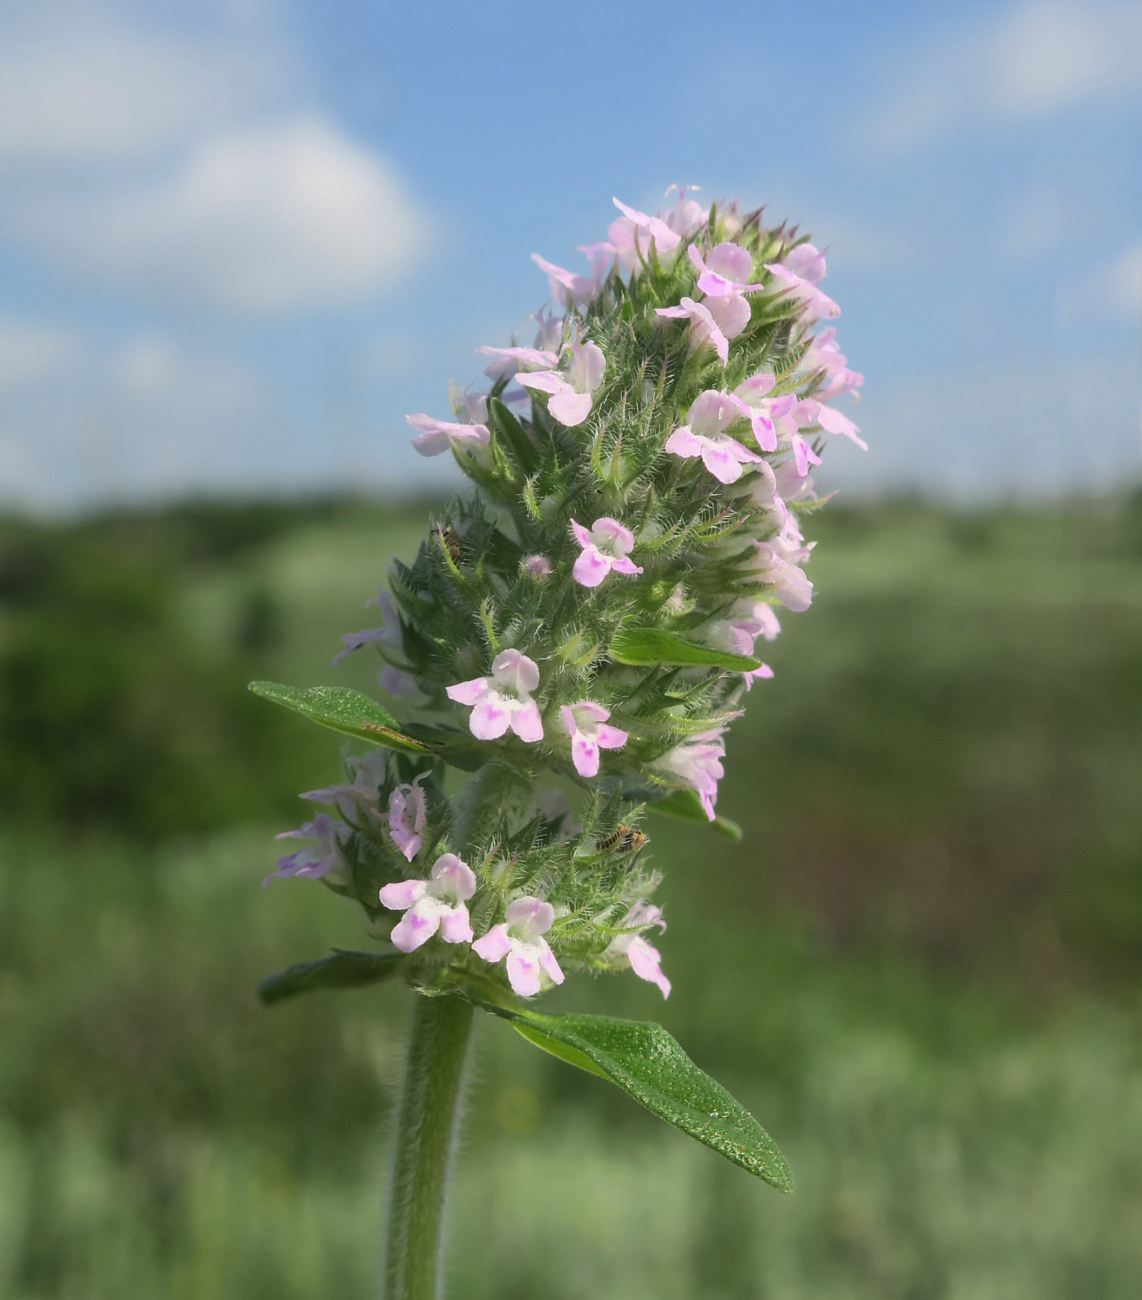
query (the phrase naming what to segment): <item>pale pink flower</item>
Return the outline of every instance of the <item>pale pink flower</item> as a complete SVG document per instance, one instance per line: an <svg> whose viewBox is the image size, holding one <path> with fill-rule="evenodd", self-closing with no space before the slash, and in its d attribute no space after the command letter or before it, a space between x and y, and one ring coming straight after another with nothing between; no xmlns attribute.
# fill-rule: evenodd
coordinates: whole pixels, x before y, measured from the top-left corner
<svg viewBox="0 0 1142 1300"><path fill-rule="evenodd" d="M786 254L782 263L786 268L810 284L816 286L820 284L826 273L826 263L824 255L811 243L806 242L798 245Z"/></svg>
<svg viewBox="0 0 1142 1300"><path fill-rule="evenodd" d="M549 577L553 571L552 561L546 556L537 554L525 557L521 564L524 572L534 579L541 581Z"/></svg>
<svg viewBox="0 0 1142 1300"><path fill-rule="evenodd" d="M798 401L795 414L799 427L806 428L817 426L831 434L847 437L862 450L868 450L868 445L859 435L858 426L842 413L812 398Z"/></svg>
<svg viewBox="0 0 1142 1300"><path fill-rule="evenodd" d="M720 298L712 298L703 303L698 303L688 297L682 297L678 306L655 309L660 317L688 320L691 345L695 350L707 345L712 346L724 366L728 360L728 341L741 333L749 322L750 312L748 301L739 293Z"/></svg>
<svg viewBox="0 0 1142 1300"><path fill-rule="evenodd" d="M717 784L724 774L723 760L726 748L722 739L723 728L719 727L687 739L664 755L659 761L662 766L694 788L709 820L715 820L714 808L717 796Z"/></svg>
<svg viewBox="0 0 1142 1300"><path fill-rule="evenodd" d="M765 288L764 282L749 283L748 278L752 269L752 257L748 250L732 242L723 242L714 247L704 259L694 243L688 247L687 252L690 261L699 274L697 288L710 299L756 292Z"/></svg>
<svg viewBox="0 0 1142 1300"><path fill-rule="evenodd" d="M744 481L742 487L736 490L736 494L745 495L755 507L768 511L774 526L781 527L787 516L787 509L779 491L776 470L766 461L762 460L752 466L752 472Z"/></svg>
<svg viewBox="0 0 1142 1300"><path fill-rule="evenodd" d="M635 976L657 985L665 1000L670 995L671 983L661 970L661 955L637 929L657 926L663 932L666 927L661 910L656 906L642 901L631 908L620 924L628 932L615 936L604 952L604 957L617 958L626 957Z"/></svg>
<svg viewBox="0 0 1142 1300"><path fill-rule="evenodd" d="M486 425L487 415L486 398L480 394L466 394L453 400L457 415L462 417L460 422L439 421L423 413L406 416L406 422L419 431L412 441L413 447L422 455L428 457L441 454L451 447L471 451L489 444L490 434Z"/></svg>
<svg viewBox="0 0 1142 1300"><path fill-rule="evenodd" d="M571 343L567 349L571 358L567 371L543 370L532 373L518 373L516 379L521 386L550 395L548 405L549 413L566 427L576 427L586 419L592 408L592 395L602 383L606 365L604 354L596 344L589 341L585 344Z"/></svg>
<svg viewBox="0 0 1142 1300"><path fill-rule="evenodd" d="M773 669L763 662L758 668L749 672L744 672L742 676L747 692L752 689L752 685L755 681L771 679L774 677Z"/></svg>
<svg viewBox="0 0 1142 1300"><path fill-rule="evenodd" d="M664 220L671 230L683 237L691 237L708 221L709 211L694 199L687 197L688 191L697 191L700 187L677 184L668 187L665 197L675 194L675 204L672 210L666 214Z"/></svg>
<svg viewBox="0 0 1142 1300"><path fill-rule="evenodd" d="M570 271L549 262L537 254L533 254L531 259L548 276L551 295L554 302L563 307L588 304L597 297L601 287L601 279L596 276L586 277Z"/></svg>
<svg viewBox="0 0 1142 1300"><path fill-rule="evenodd" d="M320 878L344 866L337 834L349 828L323 813L318 813L313 819L295 830L277 834L277 839L296 838L317 840L315 844L279 858L275 864L277 869L262 881L263 889L271 879L296 877Z"/></svg>
<svg viewBox="0 0 1142 1300"><path fill-rule="evenodd" d="M688 423L673 431L665 443L664 451L684 459L700 457L707 470L723 484L733 483L740 477L746 464L761 463L761 457L725 432L734 420L750 416L749 408L736 396L707 389L694 400L688 413Z"/></svg>
<svg viewBox="0 0 1142 1300"><path fill-rule="evenodd" d="M455 944L473 941L473 934L466 902L474 895L477 885L476 878L469 866L453 853L444 853L434 864L429 880L412 879L386 885L379 892L380 903L389 910L406 912L393 929L390 938L394 947L405 953L415 951L439 931L444 942Z"/></svg>
<svg viewBox="0 0 1142 1300"><path fill-rule="evenodd" d="M385 782L386 776L384 755L376 750L367 754L347 759L352 777L351 783L335 785L301 793L299 797L307 801L337 806L342 818L349 819L357 815L359 805L363 802L367 814L372 813L379 796L380 788Z"/></svg>
<svg viewBox="0 0 1142 1300"><path fill-rule="evenodd" d="M781 553L777 546L766 542L756 542L754 546L755 554L749 566L750 575L759 581L771 585L780 603L795 613L810 608L814 586L799 566Z"/></svg>
<svg viewBox="0 0 1142 1300"><path fill-rule="evenodd" d="M787 294L795 301L801 304L805 314L811 318L836 318L840 313L840 307L813 283L797 274L782 263L768 263L763 265L780 283L779 292Z"/></svg>
<svg viewBox="0 0 1142 1300"><path fill-rule="evenodd" d="M602 706L587 700L581 700L575 704L561 706L561 717L564 729L571 738L571 750L574 766L581 777L590 778L597 776L600 763L600 749L618 749L624 746L628 738L628 732L606 724L611 712Z"/></svg>
<svg viewBox="0 0 1142 1300"><path fill-rule="evenodd" d="M554 910L550 904L531 895L516 899L507 906L504 922L495 926L472 944L473 951L485 961L495 965L506 956L508 978L513 990L520 996L529 997L539 993L541 986L541 972L554 984L562 984L564 975L544 935L554 923Z"/></svg>
<svg viewBox="0 0 1142 1300"><path fill-rule="evenodd" d="M495 359L485 367L484 373L494 381L510 378L522 370L538 370L556 366L558 362L558 354L554 351L532 347L509 347L503 348L483 346L477 350L482 354Z"/></svg>
<svg viewBox="0 0 1142 1300"><path fill-rule="evenodd" d="M635 542L633 534L615 519L608 517L597 518L590 532L575 520L571 520L571 530L582 550L573 567L573 578L580 585L590 588L598 587L610 572L631 576L640 575L644 570L628 558Z"/></svg>
<svg viewBox="0 0 1142 1300"><path fill-rule="evenodd" d="M799 368L809 374L823 372L825 383L815 394L818 399L825 401L846 392L862 387L865 378L861 373L850 370L847 366L847 359L839 350L836 344L836 328L829 327L816 336L802 359Z"/></svg>
<svg viewBox="0 0 1142 1300"><path fill-rule="evenodd" d="M543 738L542 724L538 707L530 695L539 685L539 670L534 661L516 649L509 649L501 652L493 662L491 675L462 682L446 688L446 693L452 700L472 708L469 723L472 734L481 740L492 740L503 736L510 728L524 743L535 743Z"/></svg>
<svg viewBox="0 0 1142 1300"><path fill-rule="evenodd" d="M667 262L680 243L681 237L666 221L627 206L614 197L613 202L623 215L608 227L609 246L613 251L622 270L633 276L640 271L643 263L648 260L652 243L658 260Z"/></svg>
<svg viewBox="0 0 1142 1300"><path fill-rule="evenodd" d="M337 666L345 657L368 644L384 644L390 639L386 627L372 629L366 629L361 631L342 634L340 638L343 647L331 660L331 666Z"/></svg>
<svg viewBox="0 0 1142 1300"><path fill-rule="evenodd" d="M427 777L420 775L410 784L399 785L390 794L388 808L388 820L389 832L399 851L411 862L422 846L426 817L426 800L420 784Z"/></svg>

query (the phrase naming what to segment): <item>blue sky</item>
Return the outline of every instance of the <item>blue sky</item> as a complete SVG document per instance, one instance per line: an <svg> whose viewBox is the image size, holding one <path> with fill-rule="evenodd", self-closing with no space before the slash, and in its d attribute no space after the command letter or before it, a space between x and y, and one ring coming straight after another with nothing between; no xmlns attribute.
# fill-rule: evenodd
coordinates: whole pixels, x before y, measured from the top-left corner
<svg viewBox="0 0 1142 1300"><path fill-rule="evenodd" d="M0 500L49 509L213 490L301 490L346 484L390 491L454 481L449 464L423 461L409 449L405 412L447 413L447 382L477 380L479 344L505 342L547 293L530 252L570 265L576 244L604 237L612 195L653 210L668 184L681 180L797 221L830 250L827 289L841 303L840 343L867 380L858 416L872 452L832 446L827 482L855 496L914 487L967 499L1093 490L1141 478L1140 393L1142 386L1142 2L1034 0L1021 4L679 4L394 3L358 0L7 0L0 14Z"/></svg>

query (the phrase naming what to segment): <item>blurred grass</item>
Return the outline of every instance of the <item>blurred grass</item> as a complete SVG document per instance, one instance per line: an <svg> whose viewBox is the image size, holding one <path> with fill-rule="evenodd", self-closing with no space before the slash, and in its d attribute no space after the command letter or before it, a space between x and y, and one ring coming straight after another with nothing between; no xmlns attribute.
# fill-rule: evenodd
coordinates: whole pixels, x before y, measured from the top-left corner
<svg viewBox="0 0 1142 1300"><path fill-rule="evenodd" d="M549 1002L659 1019L769 1127L795 1166L797 1192L783 1199L641 1113L617 1093L532 1051L501 1024L484 1024L452 1214L453 1295L468 1297L814 1297L1133 1297L1142 1292L1142 900L1139 724L1142 712L1142 504L1128 500L958 514L913 502L827 512L815 521L817 603L765 651L778 677L757 687L733 736L721 808L747 826L740 847L687 827L650 822L671 926L661 945L677 991L667 1005L637 980L578 981ZM370 686L364 652L331 671L338 632L362 627L389 554L409 554L425 527L423 510L327 501L304 507L205 507L51 527L11 521L0 530L0 695L6 831L0 839L0 1297L358 1297L374 1294L387 1110L398 1075L407 995L398 987L309 999L265 1013L252 996L259 975L362 937L354 913L307 881L257 888L274 854L270 833L298 816L295 791L327 781L339 743L271 711L227 716L247 675ZM94 749L69 703L37 730L45 705L81 675L89 728L111 730ZM128 587L132 620L105 594Z"/></svg>

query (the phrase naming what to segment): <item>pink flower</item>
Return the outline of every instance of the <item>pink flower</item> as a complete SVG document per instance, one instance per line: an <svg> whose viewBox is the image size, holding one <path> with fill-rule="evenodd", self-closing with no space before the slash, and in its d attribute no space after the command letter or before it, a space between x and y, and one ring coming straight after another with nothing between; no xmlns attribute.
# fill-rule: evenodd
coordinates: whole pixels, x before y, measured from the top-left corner
<svg viewBox="0 0 1142 1300"><path fill-rule="evenodd" d="M582 344L575 342L567 347L572 357L565 376L561 371L545 370L516 376L518 383L528 389L550 394L548 409L551 415L566 427L576 427L587 418L592 408L592 395L602 382L606 364L602 350L592 342Z"/></svg>
<svg viewBox="0 0 1142 1300"><path fill-rule="evenodd" d="M550 292L554 302L563 307L588 304L597 297L601 287L601 278L597 274L589 278L569 271L547 261L538 254L532 254L531 260L548 275Z"/></svg>
<svg viewBox="0 0 1142 1300"><path fill-rule="evenodd" d="M314 838L318 843L279 858L275 864L277 869L262 881L263 889L273 878L288 878L299 876L316 879L323 877L343 865L337 833L347 829L341 822L335 821L324 813L319 813L309 822L302 825L299 829L278 834L276 838Z"/></svg>
<svg viewBox="0 0 1142 1300"><path fill-rule="evenodd" d="M719 727L688 739L669 751L659 761L670 772L695 788L708 819L713 821L715 817L714 808L717 796L717 784L724 774L722 762L725 752L722 736L723 728Z"/></svg>
<svg viewBox="0 0 1142 1300"><path fill-rule="evenodd" d="M810 374L823 371L825 382L815 395L821 400L828 400L845 392L857 389L863 385L864 375L847 368L847 360L836 346L836 328L829 327L816 336L801 361L800 368Z"/></svg>
<svg viewBox="0 0 1142 1300"><path fill-rule="evenodd" d="M676 184L667 188L666 198L675 193L675 206L665 217L666 224L677 234L687 237L694 235L708 220L708 210L695 200L686 196L688 191L697 191L699 187Z"/></svg>
<svg viewBox="0 0 1142 1300"><path fill-rule="evenodd" d="M771 667L764 663L761 663L758 668L750 672L746 672L742 674L747 692L751 689L754 681L770 679L774 678L774 673Z"/></svg>
<svg viewBox="0 0 1142 1300"><path fill-rule="evenodd" d="M532 347L514 347L502 348L483 346L477 350L482 354L495 358L485 369L485 374L494 381L510 378L522 370L529 369L536 370L558 365L558 355L554 351Z"/></svg>
<svg viewBox="0 0 1142 1300"><path fill-rule="evenodd" d="M577 704L560 706L564 729L571 738L571 749L574 766L581 777L590 778L597 776L600 762L600 749L618 749L624 746L629 734L618 728L606 725L611 713L603 706L582 699Z"/></svg>
<svg viewBox="0 0 1142 1300"><path fill-rule="evenodd" d="M798 402L795 413L799 427L804 428L818 426L827 433L847 437L861 449L868 451L868 445L859 435L859 430L853 421L840 412L809 397Z"/></svg>
<svg viewBox="0 0 1142 1300"><path fill-rule="evenodd" d="M513 990L520 996L529 997L539 993L541 986L541 971L554 984L562 984L564 975L546 939L542 937L553 926L554 910L550 904L532 896L524 896L516 899L507 906L504 922L495 926L472 944L473 951L485 961L495 965L506 956L508 977Z"/></svg>
<svg viewBox="0 0 1142 1300"><path fill-rule="evenodd" d="M765 288L764 282L748 283L748 278L752 270L752 258L749 251L732 242L723 242L714 247L704 260L694 243L688 247L687 252L690 261L699 274L697 287L707 297L718 298L755 292Z"/></svg>
<svg viewBox="0 0 1142 1300"><path fill-rule="evenodd" d="M525 557L521 564L524 572L534 579L542 581L549 577L553 571L553 564L547 556L537 554Z"/></svg>
<svg viewBox="0 0 1142 1300"><path fill-rule="evenodd" d="M731 294L725 297L713 298L704 303L697 303L688 297L682 297L678 307L656 308L656 314L662 317L688 320L691 344L696 350L707 345L712 346L724 366L728 360L728 341L741 333L749 322L750 310L747 300L741 294Z"/></svg>
<svg viewBox="0 0 1142 1300"><path fill-rule="evenodd" d="M509 728L525 743L535 743L543 738L542 724L538 708L530 695L539 685L539 670L535 662L514 648L500 653L493 662L491 675L462 682L447 688L445 693L454 701L473 708L469 723L472 734L481 740L492 740L503 736Z"/></svg>
<svg viewBox="0 0 1142 1300"><path fill-rule="evenodd" d="M621 269L630 274L637 274L643 263L648 260L652 243L659 261L663 261L680 245L680 235L665 221L627 206L614 197L613 204L624 215L609 226L608 237Z"/></svg>
<svg viewBox="0 0 1142 1300"><path fill-rule="evenodd" d="M639 978L655 984L660 990L664 998L668 998L671 990L671 983L661 970L661 955L636 929L640 927L647 928L657 925L663 932L666 927L660 908L645 902L640 902L631 908L620 924L627 933L616 935L602 955L614 958L626 957L632 970Z"/></svg>
<svg viewBox="0 0 1142 1300"><path fill-rule="evenodd" d="M801 303L805 314L812 318L836 318L840 313L840 307L813 283L797 274L787 266L779 263L766 263L764 267L782 283L779 292L788 294L794 301Z"/></svg>
<svg viewBox="0 0 1142 1300"><path fill-rule="evenodd" d="M399 785L390 793L388 809L388 822L390 835L400 852L411 862L422 846L426 815L426 801L420 782L427 778L422 774L416 778L412 784Z"/></svg>
<svg viewBox="0 0 1142 1300"><path fill-rule="evenodd" d="M573 567L573 578L580 585L590 588L598 587L611 571L633 577L644 571L628 558L634 544L633 534L616 520L609 517L597 518L590 532L575 520L571 520L571 529L582 550Z"/></svg>
<svg viewBox="0 0 1142 1300"><path fill-rule="evenodd" d="M384 886L379 892L380 903L388 909L406 913L393 929L390 937L392 944L402 952L411 952L423 945L439 931L445 943L471 942L473 937L466 901L475 893L477 885L475 874L456 854L444 853L434 864L429 881L413 879Z"/></svg>
<svg viewBox="0 0 1142 1300"><path fill-rule="evenodd" d="M380 590L375 598L370 599L366 604L379 606L382 614L382 627L343 634L340 639L344 648L331 660L331 666L336 666L349 654L368 644L374 644L398 652L403 650L403 644L399 616L387 591Z"/></svg>
<svg viewBox="0 0 1142 1300"><path fill-rule="evenodd" d="M346 760L352 771L352 783L329 786L302 793L299 797L310 802L335 805L343 818L349 819L358 814L358 807L363 801L367 815L372 813L379 796L380 787L385 783L385 759L382 753L373 751L367 754Z"/></svg>
<svg viewBox="0 0 1142 1300"><path fill-rule="evenodd" d="M337 666L346 656L368 644L382 644L389 640L389 635L385 627L342 634L340 638L343 647L331 660L331 666Z"/></svg>
<svg viewBox="0 0 1142 1300"><path fill-rule="evenodd" d="M664 451L684 459L700 457L707 470L723 484L733 483L741 476L744 464L761 462L761 457L724 432L734 420L750 416L749 408L736 396L707 389L694 400L688 414L688 423L675 430L666 441Z"/></svg>
<svg viewBox="0 0 1142 1300"><path fill-rule="evenodd" d="M812 601L813 585L798 565L781 554L777 546L770 543L757 542L755 546L755 555L750 568L751 575L759 581L771 585L780 603L795 613L808 609Z"/></svg>
<svg viewBox="0 0 1142 1300"><path fill-rule="evenodd" d="M812 285L819 285L825 276L826 270L825 256L812 244L807 242L798 245L786 254L782 264L790 271Z"/></svg>
<svg viewBox="0 0 1142 1300"><path fill-rule="evenodd" d="M488 445L490 434L485 422L487 418L486 397L478 394L468 394L456 400L457 413L463 416L462 422L449 422L439 421L423 413L406 416L406 422L419 431L412 441L413 447L422 455L427 457L441 454L452 447L470 450Z"/></svg>

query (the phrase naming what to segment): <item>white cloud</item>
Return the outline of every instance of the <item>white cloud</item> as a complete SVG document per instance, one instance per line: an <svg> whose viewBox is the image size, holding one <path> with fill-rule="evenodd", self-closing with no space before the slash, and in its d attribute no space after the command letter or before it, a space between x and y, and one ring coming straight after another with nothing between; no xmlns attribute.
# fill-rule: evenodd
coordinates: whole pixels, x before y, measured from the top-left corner
<svg viewBox="0 0 1142 1300"><path fill-rule="evenodd" d="M72 341L69 331L9 318L0 318L0 392L35 379L55 369L64 360Z"/></svg>
<svg viewBox="0 0 1142 1300"><path fill-rule="evenodd" d="M183 140L258 106L283 81L290 62L276 42L265 39L254 43L233 32L207 41L183 31L133 25L100 6L67 7L54 4L0 17L0 164L46 165L103 163L138 157Z"/></svg>
<svg viewBox="0 0 1142 1300"><path fill-rule="evenodd" d="M946 32L926 47L912 52L885 98L856 127L857 142L871 152L890 155L914 150L963 128L992 123L1024 121L1142 84L1142 6L1134 0L1033 0L1001 17L972 22L971 26Z"/></svg>
<svg viewBox="0 0 1142 1300"><path fill-rule="evenodd" d="M260 127L221 132L199 145L185 162L159 182L117 188L109 194L61 203L39 197L24 202L15 225L24 239L64 265L119 287L173 298L185 303L237 313L264 314L340 305L369 298L388 287L427 249L433 225L388 163L315 117Z"/></svg>

